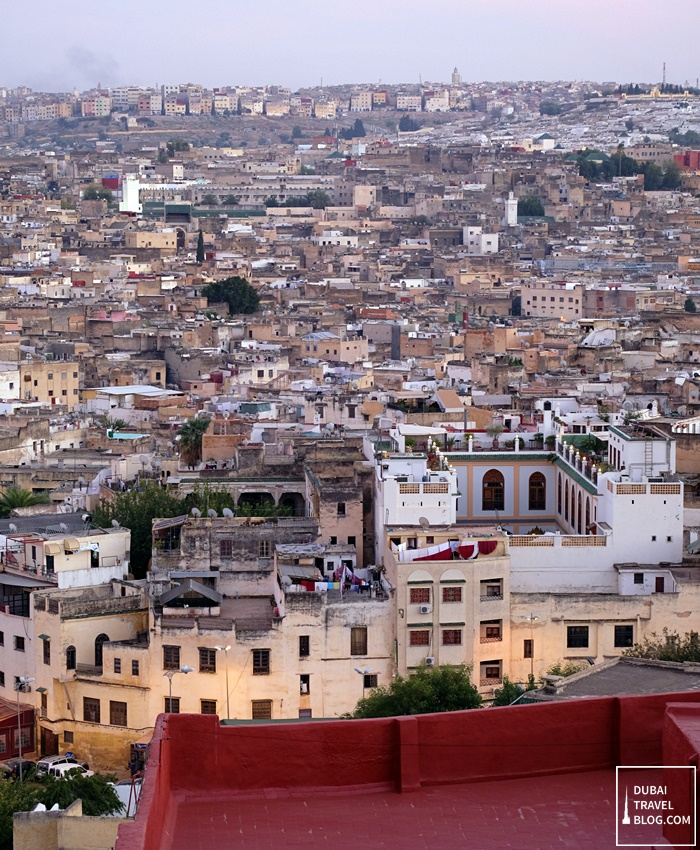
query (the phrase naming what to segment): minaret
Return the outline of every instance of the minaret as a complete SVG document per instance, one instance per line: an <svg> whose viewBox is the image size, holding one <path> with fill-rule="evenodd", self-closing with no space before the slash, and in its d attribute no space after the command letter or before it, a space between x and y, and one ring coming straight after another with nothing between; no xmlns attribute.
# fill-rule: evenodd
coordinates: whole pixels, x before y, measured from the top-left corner
<svg viewBox="0 0 700 850"><path fill-rule="evenodd" d="M461 76L456 65L452 73L451 82L453 86L457 86L461 85Z"/></svg>

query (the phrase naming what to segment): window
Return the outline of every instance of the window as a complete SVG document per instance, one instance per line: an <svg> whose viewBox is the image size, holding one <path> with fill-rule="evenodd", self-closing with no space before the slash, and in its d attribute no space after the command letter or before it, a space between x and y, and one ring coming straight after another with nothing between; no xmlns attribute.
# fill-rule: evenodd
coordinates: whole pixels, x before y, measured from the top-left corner
<svg viewBox="0 0 700 850"><path fill-rule="evenodd" d="M298 716L301 719L308 719L312 718L312 709L299 709Z"/></svg>
<svg viewBox="0 0 700 850"><path fill-rule="evenodd" d="M5 673L2 671L0 671L0 686L3 687L5 686Z"/></svg>
<svg viewBox="0 0 700 850"><path fill-rule="evenodd" d="M127 703L118 701L110 701L110 725L113 725L127 727Z"/></svg>
<svg viewBox="0 0 700 850"><path fill-rule="evenodd" d="M22 727L21 732L21 743L23 751L30 751L32 748L32 729L27 727ZM14 740L14 745L15 749L19 749L19 737L18 730L15 729L13 734Z"/></svg>
<svg viewBox="0 0 700 850"><path fill-rule="evenodd" d="M121 666L121 658L116 658L116 656L113 660L114 669L114 673L119 675L122 671Z"/></svg>
<svg viewBox="0 0 700 850"><path fill-rule="evenodd" d="M66 670L76 670L76 650L75 646L70 645L66 650Z"/></svg>
<svg viewBox="0 0 700 850"><path fill-rule="evenodd" d="M656 535L651 535L651 542L656 542L657 538Z"/></svg>
<svg viewBox="0 0 700 850"><path fill-rule="evenodd" d="M489 680L500 680L501 676L501 665L500 661L490 661L483 663L482 667L484 675L484 679Z"/></svg>
<svg viewBox="0 0 700 850"><path fill-rule="evenodd" d="M523 658L528 659L533 658L534 642L532 639L525 639L523 643Z"/></svg>
<svg viewBox="0 0 700 850"><path fill-rule="evenodd" d="M589 645L589 626L567 626L567 648L587 648Z"/></svg>
<svg viewBox="0 0 700 850"><path fill-rule="evenodd" d="M367 627L353 627L351 630L351 644L350 653L352 656L363 655L367 655Z"/></svg>
<svg viewBox="0 0 700 850"><path fill-rule="evenodd" d="M634 630L633 625L616 625L614 629L614 646L620 648L633 646L633 632Z"/></svg>
<svg viewBox="0 0 700 850"><path fill-rule="evenodd" d="M364 674L363 683L363 688L366 689L374 688L378 687L378 674Z"/></svg>
<svg viewBox="0 0 700 850"><path fill-rule="evenodd" d="M504 511L504 479L502 474L496 470L490 470L484 475L482 487L482 511Z"/></svg>
<svg viewBox="0 0 700 850"><path fill-rule="evenodd" d="M305 695L310 693L310 674L303 674L299 676L300 682L300 694Z"/></svg>
<svg viewBox="0 0 700 850"><path fill-rule="evenodd" d="M139 674L139 661L137 660L132 660L132 676L138 676Z"/></svg>
<svg viewBox="0 0 700 850"><path fill-rule="evenodd" d="M310 635L300 635L299 638L299 657L308 657L310 654Z"/></svg>
<svg viewBox="0 0 700 850"><path fill-rule="evenodd" d="M258 650L253 650L253 675L266 675L270 673L270 650L266 649L262 649Z"/></svg>
<svg viewBox="0 0 700 850"><path fill-rule="evenodd" d="M74 742L74 733L71 731L65 731L64 734L64 743L69 744L73 744Z"/></svg>
<svg viewBox="0 0 700 850"><path fill-rule="evenodd" d="M0 646L4 646L4 632L2 631L0 631Z"/></svg>
<svg viewBox="0 0 700 850"><path fill-rule="evenodd" d="M410 588L409 597L410 604L425 604L430 603L430 588L414 587Z"/></svg>
<svg viewBox="0 0 700 850"><path fill-rule="evenodd" d="M180 697L171 697L173 698L165 697L165 713L180 713Z"/></svg>
<svg viewBox="0 0 700 850"><path fill-rule="evenodd" d="M332 545L336 545L337 543L337 536L331 536L330 539L330 544Z"/></svg>
<svg viewBox="0 0 700 850"><path fill-rule="evenodd" d="M356 536L348 536L348 545L352 546L356 546Z"/></svg>
<svg viewBox="0 0 700 850"><path fill-rule="evenodd" d="M51 661L51 645L50 640L43 640L43 663L46 665L50 665Z"/></svg>
<svg viewBox="0 0 700 850"><path fill-rule="evenodd" d="M253 720L272 720L272 700L252 700L251 705L251 715Z"/></svg>
<svg viewBox="0 0 700 850"><path fill-rule="evenodd" d="M83 700L83 720L86 722L100 723L100 700L92 698L84 697Z"/></svg>
<svg viewBox="0 0 700 850"><path fill-rule="evenodd" d="M73 378L76 379L78 378L78 372L73 372ZM160 377L160 373L156 373L156 378L159 379Z"/></svg>
<svg viewBox="0 0 700 850"><path fill-rule="evenodd" d="M341 502L337 503L337 515L340 517L344 517L346 514L346 505L344 502Z"/></svg>
<svg viewBox="0 0 700 850"><path fill-rule="evenodd" d="M103 667L103 644L109 641L109 638L106 634L102 633L95 638L95 645L94 649L95 655L95 667Z"/></svg>
<svg viewBox="0 0 700 850"><path fill-rule="evenodd" d="M202 699L200 702L200 713L202 714L215 715L217 712L217 705L215 700Z"/></svg>
<svg viewBox="0 0 700 850"><path fill-rule="evenodd" d="M456 587L442 587L442 603L458 603L462 602L462 589L461 585Z"/></svg>
<svg viewBox="0 0 700 850"><path fill-rule="evenodd" d="M258 556L261 558L267 558L271 557L271 545L269 540L260 540L258 547Z"/></svg>
<svg viewBox="0 0 700 850"><path fill-rule="evenodd" d="M216 650L208 648L199 648L199 672L204 673L216 673Z"/></svg>
<svg viewBox="0 0 700 850"><path fill-rule="evenodd" d="M430 646L430 630L413 630L409 632L409 646Z"/></svg>
<svg viewBox="0 0 700 850"><path fill-rule="evenodd" d="M442 643L444 646L453 645L462 645L462 629L442 629Z"/></svg>
<svg viewBox="0 0 700 850"><path fill-rule="evenodd" d="M166 670L179 670L181 665L180 658L180 646L164 645L163 648L163 668Z"/></svg>
<svg viewBox="0 0 700 850"><path fill-rule="evenodd" d="M16 651L25 652L25 637L15 636L14 639L14 648Z"/></svg>
<svg viewBox="0 0 700 850"><path fill-rule="evenodd" d="M225 539L220 541L219 550L220 548L220 557L225 558L231 558L233 553L233 541L230 539Z"/></svg>
<svg viewBox="0 0 700 850"><path fill-rule="evenodd" d="M637 585L643 585L644 583L644 574L642 573L634 573L634 584Z"/></svg>
<svg viewBox="0 0 700 850"><path fill-rule="evenodd" d="M534 472L529 479L529 510L534 511L543 511L546 507L546 480L544 475L540 472Z"/></svg>

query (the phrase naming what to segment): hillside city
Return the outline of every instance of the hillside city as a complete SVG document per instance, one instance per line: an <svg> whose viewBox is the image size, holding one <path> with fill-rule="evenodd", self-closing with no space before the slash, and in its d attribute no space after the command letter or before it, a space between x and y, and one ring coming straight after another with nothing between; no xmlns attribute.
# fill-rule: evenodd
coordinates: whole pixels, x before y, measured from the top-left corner
<svg viewBox="0 0 700 850"><path fill-rule="evenodd" d="M160 715L213 715L232 724L359 717L371 693L430 668L464 665L484 714L500 718L493 701L555 704L580 697L685 691L700 687L697 665L638 659L639 651L660 638L677 643L700 628L700 96L697 84L577 81L466 83L456 67L446 82L325 86L294 91L281 85L205 87L196 83L106 87L60 94L0 86L0 703L0 755L4 758L62 756L124 778L131 762L140 770Z"/></svg>

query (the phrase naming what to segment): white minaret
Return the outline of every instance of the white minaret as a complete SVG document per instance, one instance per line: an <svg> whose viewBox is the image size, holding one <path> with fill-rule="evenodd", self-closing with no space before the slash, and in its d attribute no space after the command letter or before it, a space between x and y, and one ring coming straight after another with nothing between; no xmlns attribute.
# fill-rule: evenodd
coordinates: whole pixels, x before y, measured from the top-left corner
<svg viewBox="0 0 700 850"><path fill-rule="evenodd" d="M455 65L451 78L451 82L453 86L457 86L461 85L461 76L459 72L457 67Z"/></svg>
<svg viewBox="0 0 700 850"><path fill-rule="evenodd" d="M507 227L516 226L518 222L518 201L514 196L513 192L511 190L508 197L505 201L505 210L504 223Z"/></svg>

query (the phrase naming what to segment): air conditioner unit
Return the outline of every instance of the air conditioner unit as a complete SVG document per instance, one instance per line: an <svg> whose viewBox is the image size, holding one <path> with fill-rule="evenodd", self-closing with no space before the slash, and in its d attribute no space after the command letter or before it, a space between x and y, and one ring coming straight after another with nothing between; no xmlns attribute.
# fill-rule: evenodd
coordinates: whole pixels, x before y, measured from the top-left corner
<svg viewBox="0 0 700 850"><path fill-rule="evenodd" d="M427 614L431 613L431 605L429 604L423 604L425 605L421 605L419 610L421 614Z"/></svg>
<svg viewBox="0 0 700 850"><path fill-rule="evenodd" d="M425 664L428 666L433 666L435 663L435 658L431 656L425 658Z"/></svg>
<svg viewBox="0 0 700 850"><path fill-rule="evenodd" d="M308 692L308 685L305 683L301 683L300 688L300 693L303 694L307 694Z"/></svg>

